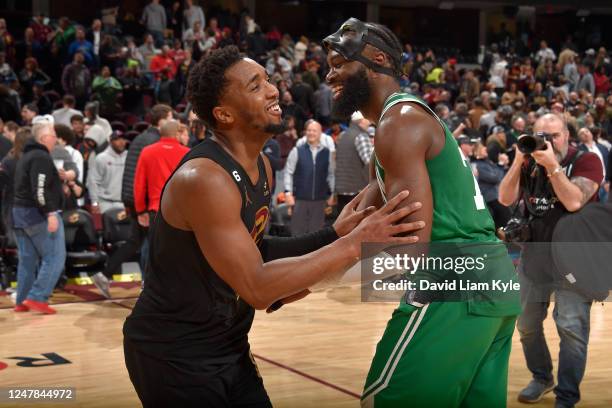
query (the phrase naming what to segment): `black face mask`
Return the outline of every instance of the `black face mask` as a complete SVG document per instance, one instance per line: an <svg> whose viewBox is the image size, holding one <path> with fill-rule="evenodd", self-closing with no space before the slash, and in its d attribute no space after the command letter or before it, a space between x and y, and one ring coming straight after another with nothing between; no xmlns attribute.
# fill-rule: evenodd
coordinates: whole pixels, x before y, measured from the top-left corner
<svg viewBox="0 0 612 408"><path fill-rule="evenodd" d="M347 120L354 112L360 110L369 101L371 93L370 87L365 67L361 67L361 69L351 76L346 79L343 84L343 89L339 98L332 103L332 116L341 120Z"/></svg>

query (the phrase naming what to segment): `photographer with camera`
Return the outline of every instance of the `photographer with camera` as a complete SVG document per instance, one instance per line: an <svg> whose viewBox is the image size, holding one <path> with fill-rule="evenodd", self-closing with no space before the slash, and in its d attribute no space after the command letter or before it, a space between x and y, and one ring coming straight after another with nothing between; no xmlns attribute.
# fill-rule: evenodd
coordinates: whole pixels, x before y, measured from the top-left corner
<svg viewBox="0 0 612 408"><path fill-rule="evenodd" d="M507 206L523 201L525 208L522 220L512 220L506 228L506 239L531 243L523 247L519 269L523 313L519 316L517 324L528 368L533 373L533 380L519 393L518 401L528 403L538 402L544 394L554 389L556 397L556 407L573 407L580 399L579 385L584 374L590 323L590 312L592 301L568 289L567 285L553 278L554 263L550 253L550 246L540 244L551 242L555 225L564 214L579 211L588 202L597 200L597 191L603 179L603 168L597 156L590 152L580 152L569 145L569 132L564 118L555 114L545 114L536 121L533 135L523 135L517 140L515 160L499 186L499 202ZM554 387L551 358L543 332L543 324L553 291L555 295L555 305L553 315L561 341L560 346L558 374L558 385Z"/></svg>

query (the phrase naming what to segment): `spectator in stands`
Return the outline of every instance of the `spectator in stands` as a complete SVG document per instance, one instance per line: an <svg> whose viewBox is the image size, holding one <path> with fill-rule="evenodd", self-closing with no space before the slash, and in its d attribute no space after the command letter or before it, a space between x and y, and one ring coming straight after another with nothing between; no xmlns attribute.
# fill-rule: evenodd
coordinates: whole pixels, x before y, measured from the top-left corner
<svg viewBox="0 0 612 408"><path fill-rule="evenodd" d="M70 126L74 133L75 139L75 143L74 148L78 148L79 144L81 144L83 140L85 135L84 118L82 114L75 114L70 117Z"/></svg>
<svg viewBox="0 0 612 408"><path fill-rule="evenodd" d="M307 142L297 146L290 152L286 163L284 179L285 199L287 204L294 207L292 212L291 225L292 235L299 235L316 231L324 226L325 215L324 211L326 204L332 205L334 186L334 176L332 155L329 149L322 144L322 132L321 125L312 119L306 126L306 138Z"/></svg>
<svg viewBox="0 0 612 408"><path fill-rule="evenodd" d="M16 135L19 129L19 127L16 122L10 121L4 124L3 130L0 136L0 157L3 158L15 147L13 145L15 141Z"/></svg>
<svg viewBox="0 0 612 408"><path fill-rule="evenodd" d="M13 121L17 122L20 121L20 117L19 98L17 92L4 85L0 84L0 117L8 121Z"/></svg>
<svg viewBox="0 0 612 408"><path fill-rule="evenodd" d="M193 4L193 0L185 0L185 8L183 12L183 19L184 29L193 28L196 22L198 22L202 28L206 27L206 22L204 13L201 7Z"/></svg>
<svg viewBox="0 0 612 408"><path fill-rule="evenodd" d="M72 59L74 55L77 51L82 53L85 59L85 63L89 66L93 66L95 61L94 56L94 49L92 43L86 39L86 35L84 27L78 25L75 32L75 39L70 45L68 49L68 57Z"/></svg>
<svg viewBox="0 0 612 408"><path fill-rule="evenodd" d="M295 103L293 99L292 95L290 91L286 91L282 94L280 106L283 112L284 117L290 116L294 118L295 122L295 128L300 136L303 128L304 123L307 118L306 114L301 106Z"/></svg>
<svg viewBox="0 0 612 408"><path fill-rule="evenodd" d="M580 78L576 87L576 92L580 93L582 90L586 90L589 94L594 94L595 90L595 84L593 76L590 71L591 71L591 66L582 62L579 67Z"/></svg>
<svg viewBox="0 0 612 408"><path fill-rule="evenodd" d="M275 50L271 52L271 56L266 63L266 71L270 76L277 72L281 73L284 76L288 76L291 71L292 67L289 61L282 57L279 52Z"/></svg>
<svg viewBox="0 0 612 408"><path fill-rule="evenodd" d="M58 140L58 145L65 149L69 156L71 161L75 164L76 169L77 179L80 183L83 183L84 177L84 160L82 154L72 146L75 142L75 136L73 131L70 127L60 123L55 122L54 127Z"/></svg>
<svg viewBox="0 0 612 408"><path fill-rule="evenodd" d="M124 110L141 116L144 112L143 92L150 88L149 80L140 71L139 65L135 63L130 63L124 71L123 75L119 77L123 90L122 97Z"/></svg>
<svg viewBox="0 0 612 408"><path fill-rule="evenodd" d="M6 52L0 50L0 83L7 86L11 86L16 80L17 82L17 77L12 67L6 61Z"/></svg>
<svg viewBox="0 0 612 408"><path fill-rule="evenodd" d="M9 32L7 28L6 21L4 18L0 18L0 41L1 49L6 52L7 58L10 63L14 64L15 52L15 42L13 36Z"/></svg>
<svg viewBox="0 0 612 408"><path fill-rule="evenodd" d="M193 27L186 29L183 33L182 37L185 47L189 49L193 49L195 43L203 40L205 36L204 29L201 25L199 21L196 21L193 26Z"/></svg>
<svg viewBox="0 0 612 408"><path fill-rule="evenodd" d="M606 74L606 69L605 65L601 65L597 67L594 75L595 90L595 94L598 95L602 94L607 95L610 89L610 79L607 73Z"/></svg>
<svg viewBox="0 0 612 408"><path fill-rule="evenodd" d="M34 58L30 57L25 59L25 66L21 71L19 75L19 80L22 91L22 102L27 103L32 102L33 98L33 88L35 84L40 84L43 88L48 85L51 81L48 75L39 68L37 60Z"/></svg>
<svg viewBox="0 0 612 408"><path fill-rule="evenodd" d="M143 59L143 67L144 72L149 72L149 68L151 61L156 54L160 53L160 50L156 48L153 36L150 34L146 34L144 38L144 42L138 49L139 53Z"/></svg>
<svg viewBox="0 0 612 408"><path fill-rule="evenodd" d="M82 117L82 112L74 109L75 103L75 97L67 93L62 99L62 108L53 111L52 115L54 119L54 123L69 126L71 125L71 118L75 115L81 115Z"/></svg>
<svg viewBox="0 0 612 408"><path fill-rule="evenodd" d="M89 175L86 183L91 201L93 207L99 207L95 210L103 213L114 208L124 208L121 196L122 180L127 156L126 145L127 141L124 137L123 132L117 130L112 133L109 146L102 152L96 156L92 167L89 168Z"/></svg>
<svg viewBox="0 0 612 408"><path fill-rule="evenodd" d="M497 164L490 159L486 147L482 143L478 143L473 149L474 153L475 176L478 182L479 188L494 221L496 229L498 229L505 226L510 218L510 212L508 208L500 204L498 200L499 185L505 174L504 167Z"/></svg>
<svg viewBox="0 0 612 408"><path fill-rule="evenodd" d="M87 186L90 185L89 178L89 171L94 165L96 156L101 153L107 148L109 143L104 130L100 125L95 124L88 127L84 137L82 146L78 151L82 153L84 161L84 173L83 180L85 180ZM96 206L92 206L92 212L99 212L99 210Z"/></svg>
<svg viewBox="0 0 612 408"><path fill-rule="evenodd" d="M601 185L599 192L600 201L605 202L607 201L609 189L609 179L610 175L607 173L609 156L609 150L603 145L595 140L594 136L590 129L583 127L578 131L578 135L580 142L578 149L583 151L595 153L601 162L603 168L604 180Z"/></svg>
<svg viewBox="0 0 612 408"><path fill-rule="evenodd" d="M38 115L39 111L37 105L33 103L28 104L24 105L21 111L21 125L24 126L28 126L32 125L32 121L34 117Z"/></svg>
<svg viewBox="0 0 612 408"><path fill-rule="evenodd" d="M153 0L144 8L141 20L141 24L145 25L148 33L152 35L155 41L155 46L160 47L163 43L164 39L164 35L167 25L166 13L164 7L161 5L159 0Z"/></svg>
<svg viewBox="0 0 612 408"><path fill-rule="evenodd" d="M22 158L18 161L15 174L15 197L12 215L16 235L19 260L16 304L14 311L21 312L32 310L46 314L57 313L48 304L48 300L63 270L66 256L66 251L62 218L58 211L62 208L63 202L62 182L50 154L56 143L57 139L52 123L40 121L32 127L33 139L26 143Z"/></svg>
<svg viewBox="0 0 612 408"><path fill-rule="evenodd" d="M155 76L155 78L158 82L161 78L162 72L166 73L169 79L173 79L176 73L176 66L174 61L168 54L171 48L167 45L163 45L162 49L160 54L156 55L151 61L149 69Z"/></svg>
<svg viewBox="0 0 612 408"><path fill-rule="evenodd" d="M315 112L314 105L314 92L311 86L302 81L302 77L301 74L296 74L294 78L294 82L290 89L291 94L295 103L302 107L305 114L309 116Z"/></svg>
<svg viewBox="0 0 612 408"><path fill-rule="evenodd" d="M112 132L112 128L108 120L100 116L99 115L100 104L96 101L93 101L86 104L84 111L85 117L88 125L98 124L104 131L104 134L107 142L108 141Z"/></svg>
<svg viewBox="0 0 612 408"><path fill-rule="evenodd" d="M171 6L167 11L167 17L168 21L167 28L172 31L173 38L180 38L183 30L183 11L181 5L181 1L173 1Z"/></svg>
<svg viewBox="0 0 612 408"><path fill-rule="evenodd" d="M75 35L75 27L71 23L68 17L64 16L59 18L57 29L52 33L51 38L59 50L62 54L66 53L69 45L73 39Z"/></svg>
<svg viewBox="0 0 612 408"><path fill-rule="evenodd" d="M46 45L49 41L53 33L53 30L45 21L46 18L43 13L39 13L35 15L30 23L29 27L31 27L34 33L34 39L43 45Z"/></svg>
<svg viewBox="0 0 612 408"><path fill-rule="evenodd" d="M89 68L84 64L85 58L81 52L77 51L74 55L73 62L64 68L62 76L62 86L65 93L73 95L75 97L77 109L82 109L88 99L91 85L91 74Z"/></svg>
<svg viewBox="0 0 612 408"><path fill-rule="evenodd" d="M93 93L92 97L100 102L100 112L106 116L112 115L118 111L119 109L118 99L122 91L122 85L116 78L111 75L111 69L107 66L103 66L100 75L95 77L92 86Z"/></svg>
<svg viewBox="0 0 612 408"><path fill-rule="evenodd" d="M347 130L341 133L337 140L337 145L335 175L335 192L337 195L337 209L339 213L369 182L369 165L374 147L367 130L371 123L357 111L351 118L351 123Z"/></svg>
<svg viewBox="0 0 612 408"><path fill-rule="evenodd" d="M555 61L556 59L556 55L554 51L550 48L545 40L541 40L543 41L540 41L540 48L536 54L535 57L536 62L541 62L546 60Z"/></svg>
<svg viewBox="0 0 612 408"><path fill-rule="evenodd" d="M480 94L480 84L478 80L474 75L473 70L467 70L464 75L460 83L459 89L459 93L465 96L467 102L470 102Z"/></svg>
<svg viewBox="0 0 612 408"><path fill-rule="evenodd" d="M34 83L32 90L33 90L33 94L32 103L36 105L39 110L39 114L43 115L50 114L52 110L53 105L50 99L44 92L44 88L42 84L38 83Z"/></svg>
<svg viewBox="0 0 612 408"><path fill-rule="evenodd" d="M21 157L26 143L32 138L31 129L28 127L24 127L17 130L14 139L14 143L12 148L7 155L4 156L0 164L0 186L1 194L3 230L8 237L10 243L15 245L16 239L13 227L13 222L12 211L14 200L15 175L17 163Z"/></svg>
<svg viewBox="0 0 612 408"><path fill-rule="evenodd" d="M140 226L148 228L151 220L159 210L159 206L162 190L167 180L176 168L183 157L190 149L181 142L180 123L175 120L168 120L161 127L159 141L144 148L138 161L134 179L134 203Z"/></svg>
<svg viewBox="0 0 612 408"><path fill-rule="evenodd" d="M100 49L102 41L103 36L102 29L102 21L99 19L94 19L90 29L87 33L86 38L92 45L92 51L94 62L94 66L98 67L100 63Z"/></svg>

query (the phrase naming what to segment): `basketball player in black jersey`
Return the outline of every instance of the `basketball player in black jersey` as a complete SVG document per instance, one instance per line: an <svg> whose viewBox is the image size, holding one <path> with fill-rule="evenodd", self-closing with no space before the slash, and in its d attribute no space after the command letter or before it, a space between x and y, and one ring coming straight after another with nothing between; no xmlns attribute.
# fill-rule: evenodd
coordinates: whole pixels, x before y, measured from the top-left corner
<svg viewBox="0 0 612 408"><path fill-rule="evenodd" d="M215 135L196 146L184 158L165 186L159 211L150 233L150 254L144 289L124 327L125 361L132 381L144 407L270 407L270 402L250 352L247 336L254 318L254 309L262 309L303 298L313 284L349 266L360 254L360 242L380 242L413 243L417 238L405 234L424 227L420 222L401 224L397 222L421 207L417 202L395 212L396 207L407 197L407 192L402 192L381 209L356 210L363 193L346 206L333 227L296 238L262 238L269 212L271 170L269 162L260 152L266 140L281 129L281 111L278 104L278 90L270 84L263 66L241 56L236 47L227 47L214 52L196 65L189 79L188 94L197 115L208 123Z"/></svg>

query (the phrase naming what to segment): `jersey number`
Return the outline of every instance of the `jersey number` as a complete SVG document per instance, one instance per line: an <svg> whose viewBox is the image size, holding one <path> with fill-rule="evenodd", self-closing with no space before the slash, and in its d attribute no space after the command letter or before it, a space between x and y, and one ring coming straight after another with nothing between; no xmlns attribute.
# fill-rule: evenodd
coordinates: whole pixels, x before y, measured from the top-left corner
<svg viewBox="0 0 612 408"><path fill-rule="evenodd" d="M474 199L477 210L485 210L486 206L485 202L476 179L472 173L472 177L474 181L475 192ZM463 152L459 147L459 152L461 156L463 165L466 167L470 167L469 162L465 156L464 156ZM471 173L471 168L470 171Z"/></svg>

